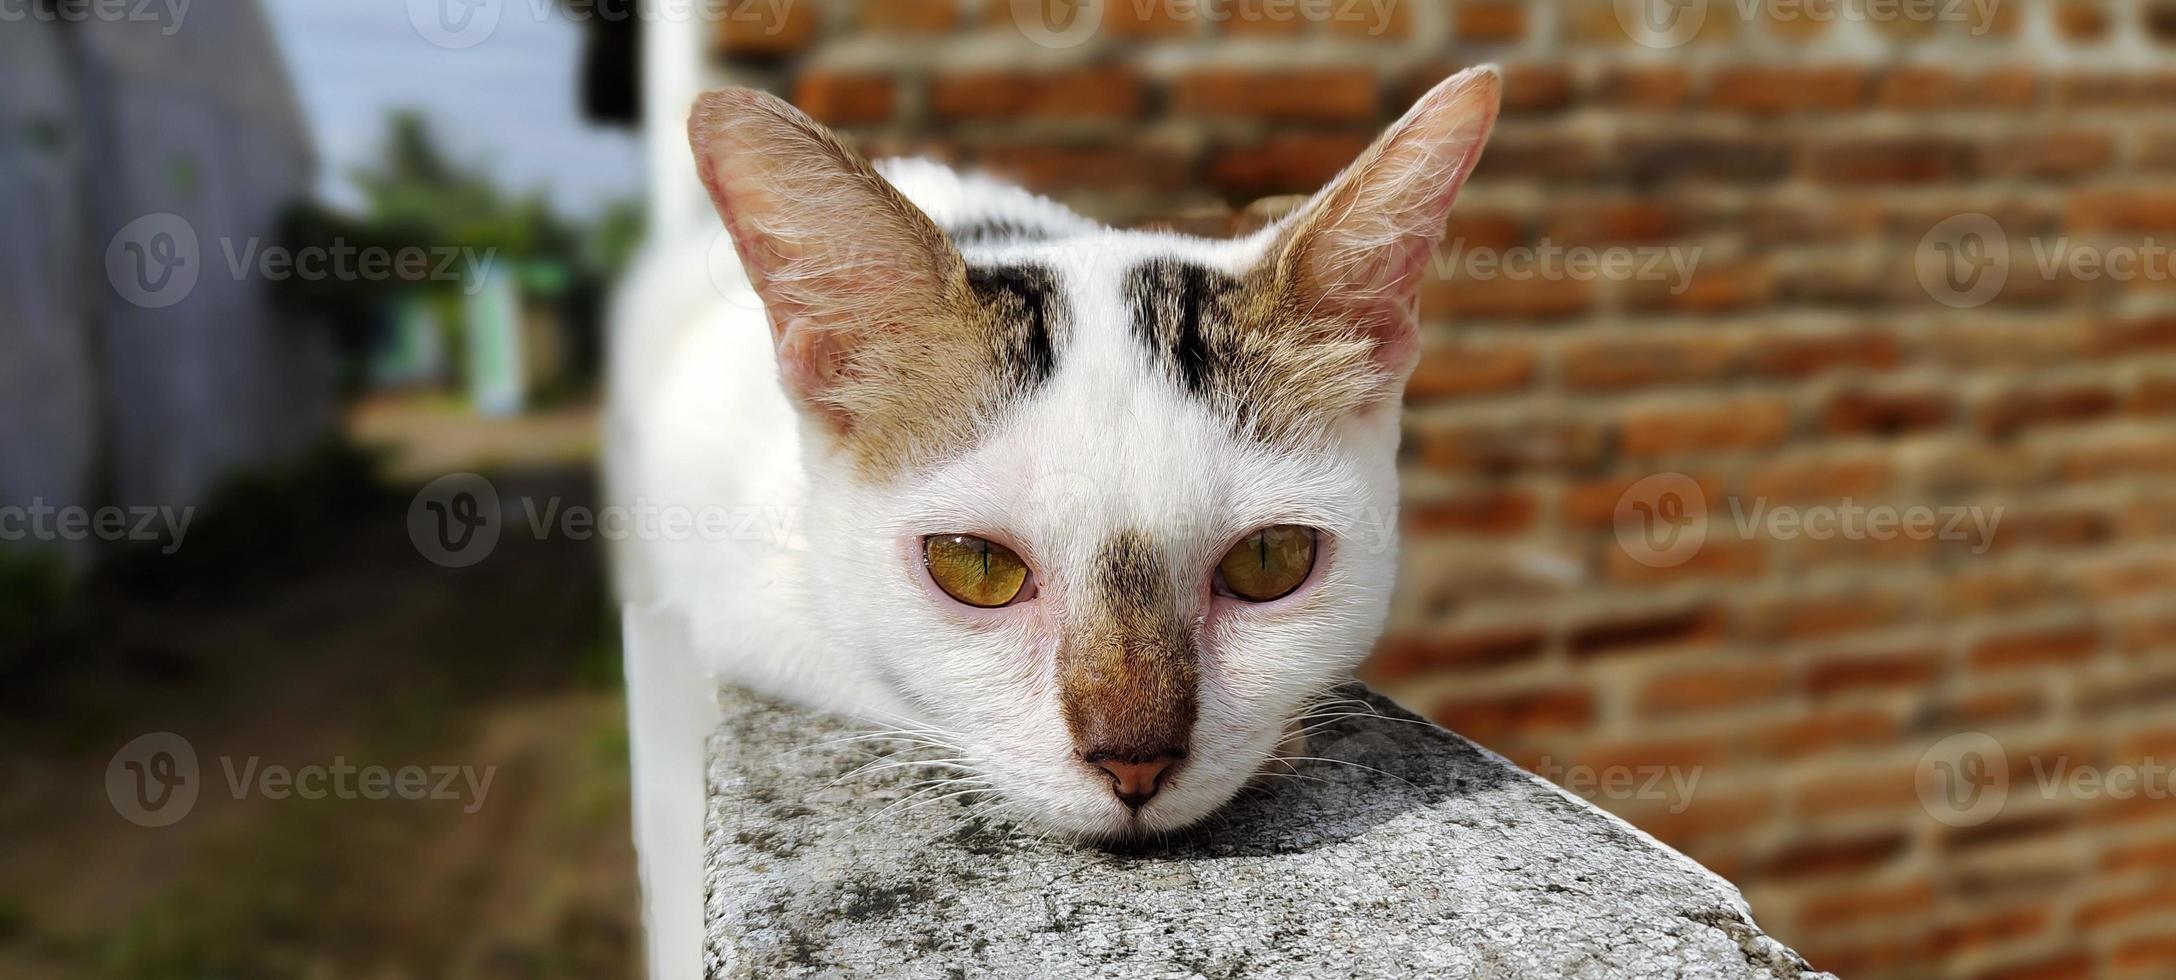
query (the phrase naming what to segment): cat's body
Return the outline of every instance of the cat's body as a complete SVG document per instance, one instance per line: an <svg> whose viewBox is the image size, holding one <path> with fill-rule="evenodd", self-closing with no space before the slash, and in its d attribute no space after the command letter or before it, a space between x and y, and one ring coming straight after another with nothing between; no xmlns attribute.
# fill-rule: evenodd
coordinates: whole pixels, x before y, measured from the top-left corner
<svg viewBox="0 0 2176 980"><path fill-rule="evenodd" d="M1279 224L1231 241L1106 229L1020 190L914 161L873 169L817 124L772 97L734 89L704 97L690 125L698 166L729 237L665 243L644 257L615 310L607 437L607 501L634 521L613 562L636 635L662 619L686 644L631 642L628 668L640 848L654 949L681 950L699 933L702 761L709 690L720 679L852 715L941 751L928 766L936 794L970 793L989 813L1087 838L1120 839L1181 829L1206 817L1269 765L1310 700L1348 677L1383 625L1395 566L1399 397L1419 351L1416 294L1457 189L1477 159L1496 112L1498 76L1478 69L1440 84L1322 193Z"/></svg>

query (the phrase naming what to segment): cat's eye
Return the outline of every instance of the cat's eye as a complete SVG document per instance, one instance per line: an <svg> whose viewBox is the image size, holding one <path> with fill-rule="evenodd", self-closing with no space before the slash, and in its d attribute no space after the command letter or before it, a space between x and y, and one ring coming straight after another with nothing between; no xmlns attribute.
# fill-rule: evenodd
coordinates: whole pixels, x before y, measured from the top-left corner
<svg viewBox="0 0 2176 980"><path fill-rule="evenodd" d="M984 608L994 608L1008 605L1020 598L1028 582L1029 570L1022 558L1009 548L981 537L961 534L931 535L924 540L924 561L931 578L947 595L964 604Z"/></svg>
<svg viewBox="0 0 2176 980"><path fill-rule="evenodd" d="M1219 591L1249 602L1268 602L1291 594L1306 580L1315 563L1317 551L1317 533L1314 529L1293 525L1276 525L1258 530L1244 537L1229 550L1218 564L1216 582Z"/></svg>

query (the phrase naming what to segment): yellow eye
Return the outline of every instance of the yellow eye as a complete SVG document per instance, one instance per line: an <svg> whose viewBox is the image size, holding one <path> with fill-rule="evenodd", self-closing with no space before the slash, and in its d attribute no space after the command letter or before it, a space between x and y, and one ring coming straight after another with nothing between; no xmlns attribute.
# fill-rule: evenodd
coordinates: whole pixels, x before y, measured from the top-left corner
<svg viewBox="0 0 2176 980"><path fill-rule="evenodd" d="M1022 592L1028 578L1028 569L1024 561L1012 550L983 538L969 535L934 535L925 539L925 564L933 580L949 596L967 605L985 608L1002 607L1014 601Z"/></svg>
<svg viewBox="0 0 2176 980"><path fill-rule="evenodd" d="M1279 525L1261 529L1242 539L1223 557L1218 567L1220 583L1232 596L1252 602L1267 602L1290 594L1305 581L1315 562L1317 546L1317 533L1314 529L1291 525Z"/></svg>

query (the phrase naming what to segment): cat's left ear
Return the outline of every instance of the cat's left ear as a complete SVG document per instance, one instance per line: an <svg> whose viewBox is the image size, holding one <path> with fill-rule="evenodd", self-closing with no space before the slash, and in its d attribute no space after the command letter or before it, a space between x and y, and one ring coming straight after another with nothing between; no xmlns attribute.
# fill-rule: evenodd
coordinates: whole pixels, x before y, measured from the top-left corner
<svg viewBox="0 0 2176 980"><path fill-rule="evenodd" d="M1498 112L1502 79L1494 66L1482 66L1458 73L1431 89L1365 153L1288 220L1276 246L1279 277L1299 307L1348 322L1373 340L1377 365L1403 378L1418 358L1417 297L1432 254L1442 237L1453 199L1478 160Z"/></svg>

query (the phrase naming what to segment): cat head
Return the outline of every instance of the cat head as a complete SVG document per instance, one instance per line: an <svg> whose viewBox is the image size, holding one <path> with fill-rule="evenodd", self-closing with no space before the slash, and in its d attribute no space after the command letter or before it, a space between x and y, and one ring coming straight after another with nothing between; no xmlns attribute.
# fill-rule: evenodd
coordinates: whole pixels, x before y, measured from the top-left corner
<svg viewBox="0 0 2176 980"><path fill-rule="evenodd" d="M1120 838L1181 828L1212 812L1273 761L1296 715L1365 656L1385 619L1395 568L1398 416L1403 386L1418 356L1416 294L1456 193L1477 159L1497 111L1500 82L1493 69L1471 69L1436 86L1324 190L1281 222L1234 241L1103 229L1076 220L1057 230L1021 227L991 244L966 244L819 124L770 95L735 89L705 95L690 124L700 173L769 317L782 383L800 410L810 489L808 577L818 630L954 758L957 791L980 790L1034 822L1091 837Z"/></svg>

